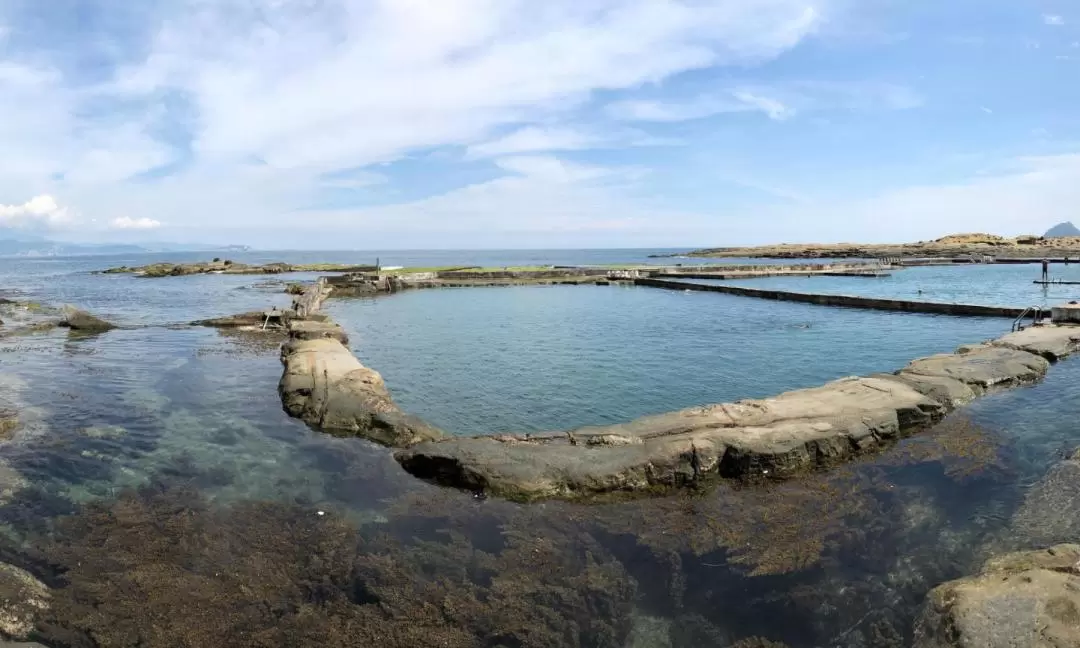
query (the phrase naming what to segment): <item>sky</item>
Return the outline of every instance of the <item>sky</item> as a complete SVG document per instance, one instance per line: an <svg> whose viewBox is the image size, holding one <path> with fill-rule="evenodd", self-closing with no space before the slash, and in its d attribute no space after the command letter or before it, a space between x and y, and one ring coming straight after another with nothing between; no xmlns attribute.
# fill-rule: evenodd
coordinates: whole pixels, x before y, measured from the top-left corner
<svg viewBox="0 0 1080 648"><path fill-rule="evenodd" d="M314 249L696 247L805 241L915 241L957 232L1040 233L1055 223L1080 217L1080 5L1066 0L265 0L0 0L0 227L76 242L172 241Z"/></svg>

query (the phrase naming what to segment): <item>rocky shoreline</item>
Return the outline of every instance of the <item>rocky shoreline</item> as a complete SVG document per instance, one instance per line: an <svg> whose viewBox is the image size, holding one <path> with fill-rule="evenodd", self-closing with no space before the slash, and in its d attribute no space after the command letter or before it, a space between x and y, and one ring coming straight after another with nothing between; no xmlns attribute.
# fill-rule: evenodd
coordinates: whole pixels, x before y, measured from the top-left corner
<svg viewBox="0 0 1080 648"><path fill-rule="evenodd" d="M209 262L191 263L159 263L142 266L121 266L99 271L99 274L130 274L148 278L155 278L210 274L252 275L279 274L297 272L368 272L376 270L375 265L322 263L310 264L291 264L279 262L255 265L234 262L230 260L215 259Z"/></svg>
<svg viewBox="0 0 1080 648"><path fill-rule="evenodd" d="M1080 258L1080 237L1047 238L1032 236L1008 238L987 234L957 234L935 240L901 244L815 243L779 244L745 247L703 248L676 255L663 255L655 257L730 258L821 259L898 258L911 259L915 258L940 259L986 256L1037 260L1048 257L1065 257Z"/></svg>

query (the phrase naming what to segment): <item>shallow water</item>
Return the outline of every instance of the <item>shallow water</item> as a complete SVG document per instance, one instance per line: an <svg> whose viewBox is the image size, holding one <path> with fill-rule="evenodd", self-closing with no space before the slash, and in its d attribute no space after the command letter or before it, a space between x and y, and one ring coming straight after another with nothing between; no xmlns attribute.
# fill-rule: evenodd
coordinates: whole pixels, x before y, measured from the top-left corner
<svg viewBox="0 0 1080 648"><path fill-rule="evenodd" d="M31 483L0 508L0 537L25 540L68 568L57 621L41 638L48 646L77 645L66 632L141 638L156 646L209 644L249 646L253 632L293 628L262 645L355 645L360 636L377 645L624 645L639 648L726 646L755 635L797 647L906 645L916 610L930 587L967 572L989 547L1009 546L1011 514L1024 492L1068 446L1080 443L1073 423L1080 414L1080 362L1063 362L1044 383L983 398L935 430L915 436L892 450L819 476L764 489L715 488L658 499L594 506L551 503L521 506L421 484L401 471L386 450L362 441L324 436L283 415L275 389L281 370L275 341L223 336L210 329L151 326L74 339L63 332L0 340L0 371L6 399L20 406L25 425L0 455ZM611 421L702 403L767 395L845 375L895 369L913 358L1001 334L1005 321L870 312L629 287L555 286L425 290L371 300L330 300L329 310L348 330L361 361L381 371L403 407L457 433L563 427ZM283 297L257 277L183 277L156 281L83 274L101 261L83 259L69 266L49 262L49 272L4 273L7 288L38 299L94 304L126 323L169 323L262 307ZM357 533L360 564L323 574L320 565L333 565L340 533ZM366 615L343 641L311 629L358 611ZM299 595L306 616L296 621L289 605L264 618L253 611ZM359 581L341 586L351 608L332 608L334 582L352 569ZM56 517L74 513L104 535L90 536ZM126 487L153 484L151 491L116 502ZM236 573L249 579L233 590L220 575ZM90 518L89 501L116 508ZM205 507L186 498L189 491L210 501ZM171 559L177 563L164 572L149 569ZM16 550L0 544L6 561ZM48 537L67 549L48 548Z"/></svg>
<svg viewBox="0 0 1080 648"><path fill-rule="evenodd" d="M331 300L325 308L350 332L352 349L364 363L379 370L402 408L456 433L467 434L517 430L530 431L619 422L642 416L693 406L767 396L847 376L897 370L916 357L951 351L959 345L998 336L1008 331L1008 321L873 312L764 301L710 293L664 291L639 286L561 286L495 287L411 291L376 299Z"/></svg>
<svg viewBox="0 0 1080 648"><path fill-rule="evenodd" d="M1041 277L1039 264L997 265L966 265L914 267L890 271L892 276L875 278L855 277L767 277L758 279L723 281L731 285L809 293L838 294L883 298L1014 307L1040 306L1047 307L1080 298L1080 285L1038 285L1031 283ZM1080 281L1080 264L1054 264L1049 275L1052 280ZM711 284L715 280L702 280Z"/></svg>

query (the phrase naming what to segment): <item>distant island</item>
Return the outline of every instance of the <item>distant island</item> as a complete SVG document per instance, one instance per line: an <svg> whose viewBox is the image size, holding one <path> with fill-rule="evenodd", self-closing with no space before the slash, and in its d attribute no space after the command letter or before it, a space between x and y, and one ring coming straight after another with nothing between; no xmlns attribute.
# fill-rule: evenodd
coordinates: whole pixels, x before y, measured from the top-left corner
<svg viewBox="0 0 1080 648"><path fill-rule="evenodd" d="M251 250L248 246L233 245L225 246L205 244L158 243L120 244L82 244L50 240L45 238L0 228L0 257L35 257L113 255L183 252L241 252Z"/></svg>
<svg viewBox="0 0 1080 648"><path fill-rule="evenodd" d="M779 244L750 247L704 248L680 254L653 255L654 258L668 257L739 258L779 258L802 259L831 258L882 258L886 257L927 258L983 256L1026 258L1080 256L1080 232L1076 235L1049 236L1049 231L1047 236L1028 235L1011 238L982 233L953 234L935 240L896 244L817 243ZM1051 231L1067 226L1076 229L1068 222L1054 227Z"/></svg>
<svg viewBox="0 0 1080 648"><path fill-rule="evenodd" d="M1070 222L1066 222L1060 223L1051 228L1044 234L1044 238L1080 237L1080 229Z"/></svg>

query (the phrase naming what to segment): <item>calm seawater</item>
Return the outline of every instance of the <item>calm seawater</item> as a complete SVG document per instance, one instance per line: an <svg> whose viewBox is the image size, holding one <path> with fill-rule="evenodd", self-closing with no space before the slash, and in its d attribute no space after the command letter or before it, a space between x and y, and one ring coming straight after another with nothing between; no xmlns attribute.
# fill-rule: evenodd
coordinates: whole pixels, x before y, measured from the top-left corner
<svg viewBox="0 0 1080 648"><path fill-rule="evenodd" d="M276 345L175 324L287 302L280 282L293 277L184 277L155 280L89 274L92 269L152 262L154 258L0 259L0 293L31 301L76 303L129 327L96 337L70 337L63 331L0 340L0 396L21 415L22 429L0 448L0 457L30 483L0 506L0 538L42 547L41 536L63 540L73 531L55 522L90 502L111 503L129 488L154 484L156 493L189 488L229 511L258 499L298 512L297 524L321 511L358 529L369 552L399 569L378 586L402 588L381 602L392 613L410 600L437 610L461 590L480 611L469 627L491 630L482 614L514 585L530 608L552 612L520 622L552 628L577 614L611 625L620 645L645 648L727 645L756 636L796 646L883 646L882 637L908 641L915 613L930 587L968 572L989 549L1015 544L1009 519L1029 487L1066 446L1080 442L1073 423L1080 414L1080 362L1063 362L1043 384L987 397L936 429L912 438L886 453L807 480L758 491L718 487L697 495L589 506L553 503L520 506L425 485L402 473L387 450L359 440L328 438L283 415L276 391L281 369ZM414 291L376 299L330 300L328 309L349 331L359 359L382 373L401 406L455 433L545 429L616 421L693 405L767 395L852 374L895 370L913 358L1002 334L1008 321L869 312L633 287L551 286ZM514 252L502 253L378 253L384 265L591 263L635 262L652 251ZM369 261L375 253L262 253L233 256L240 261ZM579 591L603 564L603 579L588 584L606 599L585 605L564 594ZM184 570L219 572L221 556L206 554L184 561ZM536 569L521 560L543 550L549 562ZM560 634L547 645L574 645L581 637ZM225 566L249 549L231 545ZM123 626L102 606L101 624ZM170 615L148 600L145 614ZM88 553L67 575L75 583ZM163 525L151 533L176 533Z"/></svg>
<svg viewBox="0 0 1080 648"><path fill-rule="evenodd" d="M837 294L884 298L1015 307L1039 306L1046 307L1080 298L1080 285L1038 285L1031 283L1040 277L1041 270L1039 264L997 265L969 265L916 267L890 271L892 276L875 278L853 277L773 277L725 282L735 285L809 293ZM1053 264L1050 271L1050 279L1080 282L1080 264Z"/></svg>

